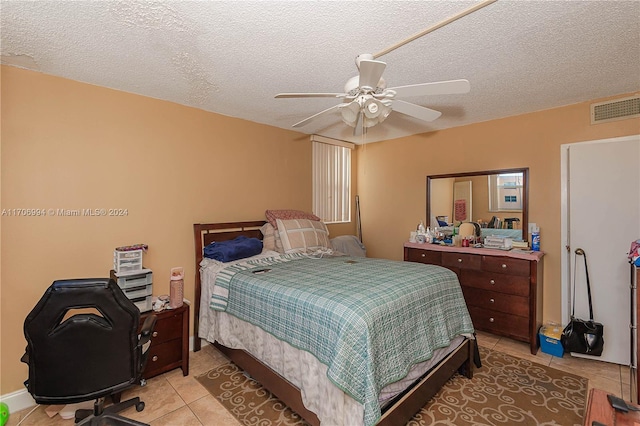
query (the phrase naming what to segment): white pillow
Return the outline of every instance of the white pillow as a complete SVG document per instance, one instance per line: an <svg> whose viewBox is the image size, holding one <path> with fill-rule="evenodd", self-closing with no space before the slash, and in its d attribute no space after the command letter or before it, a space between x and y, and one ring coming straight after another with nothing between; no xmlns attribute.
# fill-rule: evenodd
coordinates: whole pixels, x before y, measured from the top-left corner
<svg viewBox="0 0 640 426"><path fill-rule="evenodd" d="M329 232L326 226L323 222L306 219L297 219L285 220L277 219L277 229L285 253L309 253L324 250L331 249L331 245L329 237Z"/></svg>

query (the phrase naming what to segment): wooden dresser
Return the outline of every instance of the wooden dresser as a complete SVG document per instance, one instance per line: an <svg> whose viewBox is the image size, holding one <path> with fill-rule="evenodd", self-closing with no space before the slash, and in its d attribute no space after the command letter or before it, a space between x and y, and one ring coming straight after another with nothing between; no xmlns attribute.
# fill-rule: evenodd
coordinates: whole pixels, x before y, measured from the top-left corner
<svg viewBox="0 0 640 426"><path fill-rule="evenodd" d="M443 266L455 272L458 276L475 329L511 338L529 343L532 354L536 354L539 345L537 333L542 324L543 252L526 253L519 251L506 251L480 248L443 246L434 244L404 243L404 260Z"/></svg>

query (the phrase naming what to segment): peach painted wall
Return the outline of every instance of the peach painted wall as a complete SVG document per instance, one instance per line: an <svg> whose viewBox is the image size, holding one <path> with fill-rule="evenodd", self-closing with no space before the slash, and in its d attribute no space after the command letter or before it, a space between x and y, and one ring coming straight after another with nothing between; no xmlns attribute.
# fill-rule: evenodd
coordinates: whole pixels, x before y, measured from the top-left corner
<svg viewBox="0 0 640 426"><path fill-rule="evenodd" d="M529 199L529 221L537 223L541 230L541 249L546 252L544 259L544 284L543 317L545 321L561 321L561 204L560 157L562 144L640 134L640 118L629 119L594 125L590 125L590 104L595 101L517 116L366 145L359 147L358 190L362 212L363 239L369 256L396 259L403 259L403 244L420 220L425 220L426 208L426 175L509 168L530 167ZM638 236L629 236L630 242Z"/></svg>
<svg viewBox="0 0 640 426"><path fill-rule="evenodd" d="M10 67L2 67L1 208L68 209L127 208L127 215L119 217L27 217L3 216L1 220L1 334L0 395L24 389L22 382L27 378L27 367L19 361L26 345L22 329L24 319L53 280L64 278L107 276L112 266L113 249L121 245L144 243L150 245L144 263L154 274L154 295L167 294L170 267L185 267L185 297L193 301L195 268L192 224L197 223L264 219L264 209L294 208L311 211L311 145L307 135L216 114L167 102L81 83ZM330 225L331 235L355 233L355 225Z"/></svg>
<svg viewBox="0 0 640 426"><path fill-rule="evenodd" d="M168 271L173 265L186 267L186 297L193 301L193 223L261 219L266 208L311 209L311 148L305 135L161 101L9 67L1 67L1 208L127 208L127 217L1 217L0 395L22 389L28 369L18 361L26 345L21 331L24 318L53 280L73 276L104 276L110 268L114 246L143 242L150 245L145 264L154 271L154 294L168 293ZM542 249L548 252L545 261L544 320L560 320L560 144L640 133L640 119L590 126L588 103L540 112L358 147L353 158L354 186L360 196L364 242L369 256L402 259L402 244L420 220L424 220L426 175L514 167L530 167L530 220L538 223L542 233ZM330 226L332 235L355 233L354 224ZM251 190L268 179L272 191Z"/></svg>

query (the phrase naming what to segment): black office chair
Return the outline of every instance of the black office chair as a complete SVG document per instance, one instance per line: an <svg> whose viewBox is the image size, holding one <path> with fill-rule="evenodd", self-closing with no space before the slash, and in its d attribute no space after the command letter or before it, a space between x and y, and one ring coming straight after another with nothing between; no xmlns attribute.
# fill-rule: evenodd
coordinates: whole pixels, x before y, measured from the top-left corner
<svg viewBox="0 0 640 426"><path fill-rule="evenodd" d="M145 425L115 413L134 405L137 411L144 410L144 403L137 397L121 402L120 397L123 390L139 382L146 363L146 351L150 344L151 335L156 319L155 315L148 316L139 334L140 311L123 293L114 280L106 278L62 280L53 282L27 317L24 324L24 332L27 342L26 351L21 360L29 365L29 377L24 385L38 404L71 404L95 399L94 410L77 410L75 422L84 425ZM106 396L111 396L115 403L105 408L104 404Z"/></svg>

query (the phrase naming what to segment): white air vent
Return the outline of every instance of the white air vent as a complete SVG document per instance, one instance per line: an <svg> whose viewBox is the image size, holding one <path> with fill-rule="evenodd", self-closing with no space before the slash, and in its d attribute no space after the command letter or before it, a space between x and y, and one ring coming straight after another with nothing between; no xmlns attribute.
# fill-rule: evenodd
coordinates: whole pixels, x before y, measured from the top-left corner
<svg viewBox="0 0 640 426"><path fill-rule="evenodd" d="M591 104L591 124L595 124L618 120L640 117L640 96L636 96L632 97Z"/></svg>

